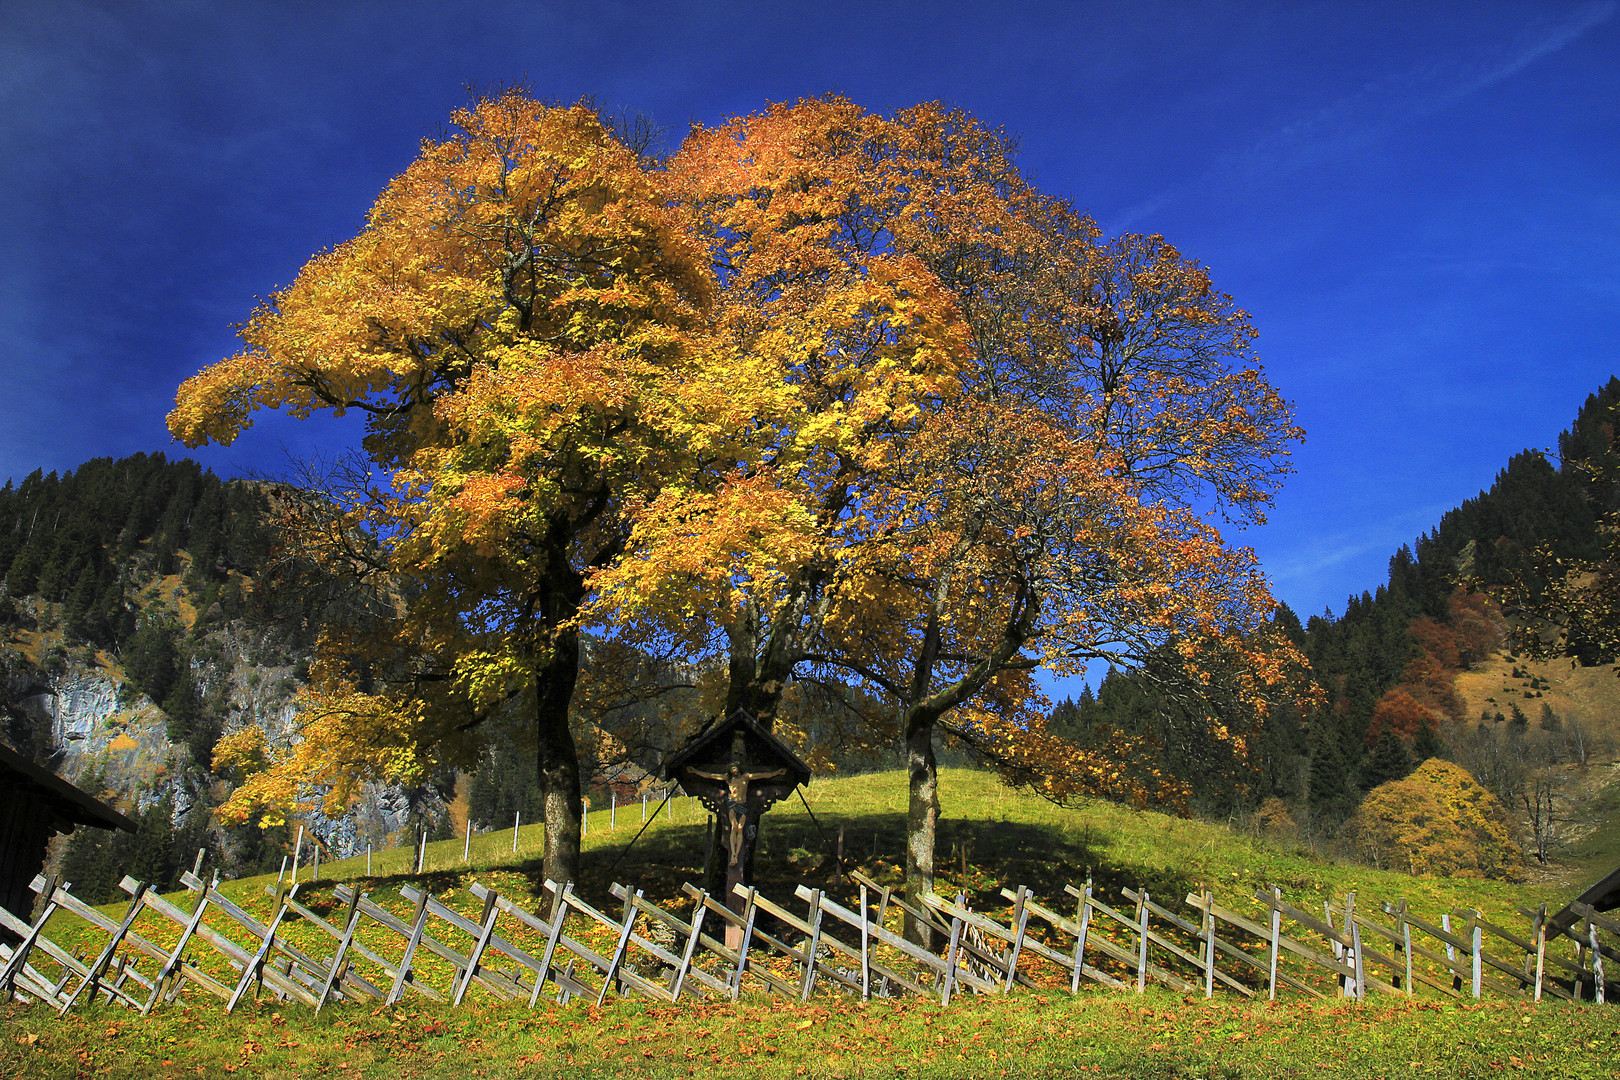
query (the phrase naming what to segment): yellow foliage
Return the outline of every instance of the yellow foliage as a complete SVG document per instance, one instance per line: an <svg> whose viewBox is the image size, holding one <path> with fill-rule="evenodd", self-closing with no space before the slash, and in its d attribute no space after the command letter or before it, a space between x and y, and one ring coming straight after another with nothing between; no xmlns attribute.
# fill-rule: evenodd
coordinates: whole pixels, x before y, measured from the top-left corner
<svg viewBox="0 0 1620 1080"><path fill-rule="evenodd" d="M1346 838L1376 860L1379 865L1416 874L1436 874L1513 880L1523 871L1523 853L1511 837L1511 826L1500 803L1461 766L1432 757L1405 779L1386 783L1371 791L1346 827Z"/></svg>

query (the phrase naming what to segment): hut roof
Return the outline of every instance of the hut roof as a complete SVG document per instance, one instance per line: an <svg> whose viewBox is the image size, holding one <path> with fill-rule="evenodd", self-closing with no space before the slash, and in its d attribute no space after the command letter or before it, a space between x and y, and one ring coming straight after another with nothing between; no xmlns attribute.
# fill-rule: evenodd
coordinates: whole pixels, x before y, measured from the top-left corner
<svg viewBox="0 0 1620 1080"><path fill-rule="evenodd" d="M42 800L54 815L65 823L78 824L136 832L137 826L135 822L46 769L0 743L0 777L5 783Z"/></svg>

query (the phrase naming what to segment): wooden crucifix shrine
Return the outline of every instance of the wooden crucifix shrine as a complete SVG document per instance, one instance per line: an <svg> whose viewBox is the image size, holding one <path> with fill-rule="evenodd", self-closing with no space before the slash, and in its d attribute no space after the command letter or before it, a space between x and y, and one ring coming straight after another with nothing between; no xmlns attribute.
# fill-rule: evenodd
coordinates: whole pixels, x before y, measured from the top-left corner
<svg viewBox="0 0 1620 1080"><path fill-rule="evenodd" d="M664 776L677 782L685 793L697 797L715 816L715 847L724 853L724 902L732 910L742 915L744 903L734 892L736 885L753 885L753 866L760 814L810 779L811 769L785 745L740 708L726 718L705 728L665 763ZM735 949L740 943L741 929L731 925L727 930L727 945Z"/></svg>

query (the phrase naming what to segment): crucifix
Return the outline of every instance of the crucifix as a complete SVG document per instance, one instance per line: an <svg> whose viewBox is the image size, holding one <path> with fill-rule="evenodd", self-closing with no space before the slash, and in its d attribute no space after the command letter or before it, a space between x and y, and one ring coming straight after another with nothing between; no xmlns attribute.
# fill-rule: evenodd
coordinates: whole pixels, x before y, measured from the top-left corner
<svg viewBox="0 0 1620 1080"><path fill-rule="evenodd" d="M713 840L725 853L724 882L714 881L727 907L741 916L745 902L735 893L736 887L753 885L753 869L760 814L810 778L810 769L791 751L745 712L739 710L702 731L666 763L665 775L678 781L684 791L699 798L715 816ZM740 944L741 928L729 924L725 940L734 949Z"/></svg>

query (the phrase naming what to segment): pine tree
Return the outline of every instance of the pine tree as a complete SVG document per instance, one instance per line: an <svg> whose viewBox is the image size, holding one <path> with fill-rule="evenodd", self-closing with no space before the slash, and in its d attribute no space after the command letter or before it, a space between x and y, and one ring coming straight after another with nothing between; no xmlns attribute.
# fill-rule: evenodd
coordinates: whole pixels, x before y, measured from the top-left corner
<svg viewBox="0 0 1620 1080"><path fill-rule="evenodd" d="M173 803L167 793L140 815L132 849L128 861L128 875L157 888L167 888L174 876L173 845Z"/></svg>
<svg viewBox="0 0 1620 1080"><path fill-rule="evenodd" d="M80 827L70 836L61 867L62 879L70 884L73 895L89 904L102 904L114 899L119 895L118 883L121 878L118 865L115 837L106 830L92 827Z"/></svg>
<svg viewBox="0 0 1620 1080"><path fill-rule="evenodd" d="M1373 751L1362 768L1360 786L1366 792L1390 781L1403 779L1410 774L1416 765L1413 756L1399 737L1386 729L1381 735Z"/></svg>
<svg viewBox="0 0 1620 1080"><path fill-rule="evenodd" d="M1412 750L1412 759L1418 764L1431 758L1444 757L1444 745L1431 724L1425 719L1419 727Z"/></svg>
<svg viewBox="0 0 1620 1080"><path fill-rule="evenodd" d="M1311 749L1309 766L1307 795L1312 828L1320 836L1331 832L1348 816L1354 806L1354 791L1341 749L1342 741L1333 724L1319 712L1313 721L1310 736Z"/></svg>

